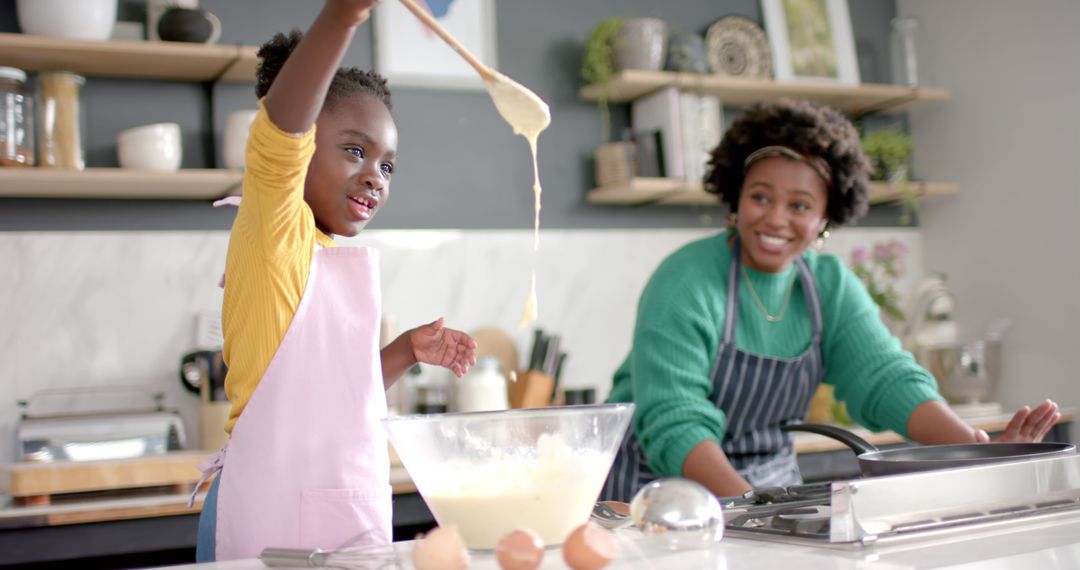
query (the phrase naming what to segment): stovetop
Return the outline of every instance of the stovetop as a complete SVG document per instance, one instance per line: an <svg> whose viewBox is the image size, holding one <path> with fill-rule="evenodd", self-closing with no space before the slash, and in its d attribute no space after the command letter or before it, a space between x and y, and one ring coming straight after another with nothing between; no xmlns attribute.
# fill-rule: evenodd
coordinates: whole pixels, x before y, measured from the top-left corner
<svg viewBox="0 0 1080 570"><path fill-rule="evenodd" d="M766 534L803 537L820 540L828 540L829 536L831 508L830 504L831 483L824 482L796 486L760 488L751 491L740 497L727 497L720 499L725 515L725 522L728 530L746 530Z"/></svg>
<svg viewBox="0 0 1080 570"><path fill-rule="evenodd" d="M872 545L954 534L971 533L1001 525L1015 525L1063 517L1080 518L1080 455L1054 459L1026 461L948 470L781 487L755 489L742 496L721 498L728 535L753 539L847 548L860 548Z"/></svg>

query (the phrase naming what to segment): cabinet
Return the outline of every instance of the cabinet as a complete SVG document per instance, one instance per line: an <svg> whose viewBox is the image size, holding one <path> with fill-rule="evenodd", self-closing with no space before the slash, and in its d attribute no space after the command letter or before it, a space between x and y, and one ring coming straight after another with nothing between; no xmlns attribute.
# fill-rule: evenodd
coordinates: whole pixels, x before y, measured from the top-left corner
<svg viewBox="0 0 1080 570"><path fill-rule="evenodd" d="M612 103L628 102L667 87L674 86L684 90L718 97L725 106L746 106L758 101L771 101L786 97L799 97L826 104L855 116L887 111L901 111L911 106L946 101L952 97L948 89L877 84L850 85L776 81L702 74L638 70L623 70L612 77L607 86L591 85L579 90L579 98L588 101L598 101L605 97ZM593 204L707 206L720 204L716 196L704 192L700 181L668 178L633 178L625 185L594 188L587 193L586 201ZM917 198L952 194L959 191L958 185L950 182L931 182L919 181L902 186L876 182L871 184L871 204L899 201L909 194Z"/></svg>
<svg viewBox="0 0 1080 570"><path fill-rule="evenodd" d="M0 65L17 67L29 72L62 69L88 76L172 80L211 83L220 81L238 83L253 81L258 60L254 46L207 45L171 42L89 41L5 33L0 33ZM170 173L148 172L116 168L92 168L82 171L35 168L0 168L0 197L201 199L216 198L238 190L242 176L240 172L220 169L185 169Z"/></svg>

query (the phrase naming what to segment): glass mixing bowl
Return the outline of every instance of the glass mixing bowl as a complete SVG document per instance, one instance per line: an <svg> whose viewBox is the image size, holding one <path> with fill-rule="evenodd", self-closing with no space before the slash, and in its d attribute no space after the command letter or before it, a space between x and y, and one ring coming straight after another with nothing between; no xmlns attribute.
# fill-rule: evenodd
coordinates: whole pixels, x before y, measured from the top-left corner
<svg viewBox="0 0 1080 570"><path fill-rule="evenodd" d="M634 411L634 405L626 403L390 417L383 420L390 439L406 470L441 527L455 524L469 549L493 549L501 537L516 528L528 528L538 533L547 545L559 545L574 528L586 522L601 490Z"/></svg>

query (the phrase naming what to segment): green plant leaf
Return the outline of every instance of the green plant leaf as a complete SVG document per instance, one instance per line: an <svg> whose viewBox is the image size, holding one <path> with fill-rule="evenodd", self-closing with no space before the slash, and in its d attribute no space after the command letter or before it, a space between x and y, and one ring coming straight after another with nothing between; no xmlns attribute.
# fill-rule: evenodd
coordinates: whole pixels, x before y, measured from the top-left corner
<svg viewBox="0 0 1080 570"><path fill-rule="evenodd" d="M599 23L592 31L586 41L581 68L581 76L586 85L594 85L606 83L614 73L613 45L615 37L623 23L624 18L608 18Z"/></svg>

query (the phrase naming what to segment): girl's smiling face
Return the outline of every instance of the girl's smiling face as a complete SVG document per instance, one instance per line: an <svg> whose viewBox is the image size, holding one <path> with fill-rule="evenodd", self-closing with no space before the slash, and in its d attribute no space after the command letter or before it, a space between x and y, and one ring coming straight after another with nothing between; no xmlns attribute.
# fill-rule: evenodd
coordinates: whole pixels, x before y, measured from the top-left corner
<svg viewBox="0 0 1080 570"><path fill-rule="evenodd" d="M817 238L826 225L827 187L820 174L803 161L782 157L768 157L753 163L746 173L739 196L736 227L741 240L742 261L748 266L760 272L776 273L786 270L789 263L804 252Z"/></svg>
<svg viewBox="0 0 1080 570"><path fill-rule="evenodd" d="M313 212L317 227L324 233L349 237L354 236L363 229L387 199L397 151L398 135L395 122L388 108L374 96L361 95L340 100L325 108L316 120L315 151L305 179L304 197Z"/></svg>

